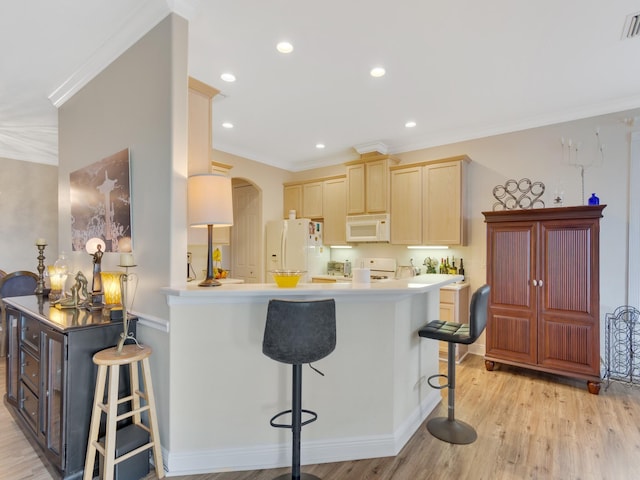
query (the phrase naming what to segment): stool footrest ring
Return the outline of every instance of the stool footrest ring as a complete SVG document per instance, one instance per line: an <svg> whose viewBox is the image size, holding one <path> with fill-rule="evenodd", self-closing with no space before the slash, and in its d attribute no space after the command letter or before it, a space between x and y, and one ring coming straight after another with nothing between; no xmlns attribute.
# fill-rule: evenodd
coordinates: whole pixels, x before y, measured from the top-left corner
<svg viewBox="0 0 640 480"><path fill-rule="evenodd" d="M280 412L270 419L270 425L277 428L292 428L294 425L288 424L275 423L276 419L281 416L292 413L291 409ZM302 409L301 412L312 416L310 418L299 425L304 426L317 420L318 416L316 412L304 409Z"/></svg>
<svg viewBox="0 0 640 480"><path fill-rule="evenodd" d="M436 374L429 377L428 377L427 381L430 387L436 389L442 389L447 388L450 386L448 380L448 376L444 374ZM432 383L432 380L436 378L443 378L447 380L447 383L443 385L437 384Z"/></svg>

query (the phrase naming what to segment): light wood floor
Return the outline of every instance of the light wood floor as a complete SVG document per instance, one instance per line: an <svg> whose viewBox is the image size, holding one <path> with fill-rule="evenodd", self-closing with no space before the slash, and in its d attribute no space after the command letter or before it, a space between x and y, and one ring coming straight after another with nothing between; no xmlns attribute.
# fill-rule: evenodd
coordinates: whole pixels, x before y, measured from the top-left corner
<svg viewBox="0 0 640 480"><path fill-rule="evenodd" d="M434 439L422 425L397 457L305 466L302 470L328 480L418 480L441 479L517 480L522 479L585 480L598 479L623 480L640 478L640 388L613 383L607 392L603 387L599 396L589 394L583 382L566 379L501 365L493 372L486 371L481 357L470 356L457 367L456 417L475 426L479 439L471 445L456 446ZM52 479L38 457L3 405L0 409L0 479ZM177 480L270 480L289 469L268 470L172 477ZM446 416L446 397L433 414ZM4 361L0 369L1 390L4 394ZM156 478L152 473L146 479Z"/></svg>

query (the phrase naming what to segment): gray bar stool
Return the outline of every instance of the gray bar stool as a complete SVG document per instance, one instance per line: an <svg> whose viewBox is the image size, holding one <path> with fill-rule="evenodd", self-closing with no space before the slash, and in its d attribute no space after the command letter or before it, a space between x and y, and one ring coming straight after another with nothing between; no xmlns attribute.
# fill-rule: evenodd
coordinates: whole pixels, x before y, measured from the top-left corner
<svg viewBox="0 0 640 480"><path fill-rule="evenodd" d="M277 414L269 420L272 426L278 428L291 428L293 437L292 452L292 473L278 476L275 480L314 480L320 478L312 474L300 473L300 445L301 427L317 420L317 413L302 409L302 364L314 362L327 356L335 349L336 337L335 303L333 299L310 301L290 301L273 299L269 302L263 342L263 353L274 360L293 365L292 398L292 408ZM276 423L278 417L291 413L291 424ZM302 412L311 416L308 420L302 421Z"/></svg>
<svg viewBox="0 0 640 480"><path fill-rule="evenodd" d="M481 334L486 326L488 302L490 289L489 285L484 285L475 291L471 299L469 324L463 324L438 320L433 320L419 330L418 336L448 342L448 375L437 374L429 377L428 382L431 387L438 389L448 388L448 416L433 418L427 422L427 428L432 435L441 440L454 444L471 444L477 439L477 434L473 427L466 423L455 419L455 344L473 344ZM431 380L442 376L449 381L443 385L434 385Z"/></svg>

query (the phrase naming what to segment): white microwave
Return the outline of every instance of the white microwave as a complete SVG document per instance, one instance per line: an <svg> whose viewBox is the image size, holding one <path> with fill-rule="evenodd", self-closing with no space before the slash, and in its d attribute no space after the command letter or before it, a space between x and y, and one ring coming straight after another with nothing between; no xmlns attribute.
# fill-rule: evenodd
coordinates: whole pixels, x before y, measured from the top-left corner
<svg viewBox="0 0 640 480"><path fill-rule="evenodd" d="M390 242L390 214L366 214L364 215L347 216L346 223L346 238L347 242Z"/></svg>

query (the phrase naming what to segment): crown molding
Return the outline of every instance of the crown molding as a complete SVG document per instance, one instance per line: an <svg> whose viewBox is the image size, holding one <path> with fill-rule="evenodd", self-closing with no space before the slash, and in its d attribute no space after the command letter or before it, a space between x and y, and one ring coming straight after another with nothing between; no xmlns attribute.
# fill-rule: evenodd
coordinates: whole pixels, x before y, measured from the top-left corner
<svg viewBox="0 0 640 480"><path fill-rule="evenodd" d="M94 52L86 62L82 65L47 97L55 107L59 108L69 99L82 88L144 35L154 27L172 11L168 3L155 0L148 0L135 9L123 23L121 27ZM193 0L171 0L170 4L181 4L176 6L186 10L185 4L195 3Z"/></svg>
<svg viewBox="0 0 640 480"><path fill-rule="evenodd" d="M166 0L167 3L170 10L175 13L190 21L195 17L196 13L201 2L201 0Z"/></svg>

